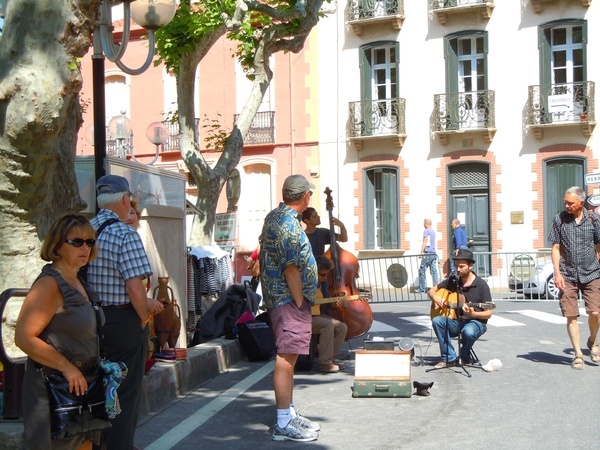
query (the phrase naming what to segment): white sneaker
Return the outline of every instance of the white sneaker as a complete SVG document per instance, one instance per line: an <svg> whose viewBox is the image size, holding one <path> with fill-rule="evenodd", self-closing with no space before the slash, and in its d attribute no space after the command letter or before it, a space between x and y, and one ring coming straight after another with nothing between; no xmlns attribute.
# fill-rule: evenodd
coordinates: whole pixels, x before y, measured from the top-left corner
<svg viewBox="0 0 600 450"><path fill-rule="evenodd" d="M308 419L301 415L296 412L296 418L299 425L303 428L313 432L318 432L321 428L319 424Z"/></svg>
<svg viewBox="0 0 600 450"><path fill-rule="evenodd" d="M315 440L318 438L318 433L314 432L302 427L297 419L299 417L295 417L283 428L279 427L277 424L273 427L272 440L277 441L285 441L289 440L292 441L307 442Z"/></svg>

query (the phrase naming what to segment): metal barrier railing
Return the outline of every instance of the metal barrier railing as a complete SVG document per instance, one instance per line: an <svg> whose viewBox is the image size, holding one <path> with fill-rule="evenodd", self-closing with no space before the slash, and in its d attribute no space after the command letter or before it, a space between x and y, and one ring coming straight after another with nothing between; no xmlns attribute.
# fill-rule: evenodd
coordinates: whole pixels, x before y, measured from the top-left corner
<svg viewBox="0 0 600 450"><path fill-rule="evenodd" d="M553 272L550 249L519 252L482 252L474 253L475 260L474 271L488 283L494 300L554 300L558 294L553 279ZM372 295L372 302L423 301L427 295L414 292L419 288L419 271L422 254L384 257L359 257L360 272L356 285L359 291L369 291ZM444 262L444 268L438 263L438 280L445 278L449 271L449 261ZM428 268L426 272L427 288L433 285Z"/></svg>
<svg viewBox="0 0 600 450"><path fill-rule="evenodd" d="M3 319L0 326L0 360L4 366L4 383L3 406L3 418L9 420L15 420L22 417L22 393L23 379L25 371L25 365L26 357L12 357L7 354L4 342L4 332L1 325L5 323ZM14 297L25 297L29 291L28 289L6 289L0 296L0 317L4 318L4 313L7 303Z"/></svg>

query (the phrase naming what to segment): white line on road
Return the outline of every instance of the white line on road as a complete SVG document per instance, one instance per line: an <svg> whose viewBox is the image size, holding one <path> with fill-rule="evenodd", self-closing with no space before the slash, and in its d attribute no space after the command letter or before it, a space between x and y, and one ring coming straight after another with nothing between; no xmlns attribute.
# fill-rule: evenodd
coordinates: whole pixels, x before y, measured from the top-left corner
<svg viewBox="0 0 600 450"><path fill-rule="evenodd" d="M418 316L406 317L399 317L399 319L414 323L418 325L420 325L428 329L431 329L431 319L429 315L416 315Z"/></svg>
<svg viewBox="0 0 600 450"><path fill-rule="evenodd" d="M271 361L259 369L210 402L148 446L145 450L168 450L173 448L182 440L190 434L218 412L242 394L248 389L273 371L275 362Z"/></svg>
<svg viewBox="0 0 600 450"><path fill-rule="evenodd" d="M368 330L370 333L375 332L391 332L400 331L396 328L381 322L374 320L370 329Z"/></svg>
<svg viewBox="0 0 600 450"><path fill-rule="evenodd" d="M524 326L526 326L525 324L502 317L495 314L488 320L488 325L499 327Z"/></svg>
<svg viewBox="0 0 600 450"><path fill-rule="evenodd" d="M546 322L557 324L566 324L566 318L559 315L544 312L535 310L521 310L517 311L508 311L508 313L520 314L529 317Z"/></svg>

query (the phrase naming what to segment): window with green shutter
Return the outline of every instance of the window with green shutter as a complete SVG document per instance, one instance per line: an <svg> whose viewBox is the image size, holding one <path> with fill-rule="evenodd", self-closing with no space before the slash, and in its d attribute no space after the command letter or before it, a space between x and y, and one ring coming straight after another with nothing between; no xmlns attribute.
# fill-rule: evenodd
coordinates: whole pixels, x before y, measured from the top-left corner
<svg viewBox="0 0 600 450"><path fill-rule="evenodd" d="M578 119L580 114L587 114L588 100L588 91L586 86L587 76L587 21L578 19L553 21L542 25L538 29L540 64L540 91L541 115L543 123L551 123Z"/></svg>
<svg viewBox="0 0 600 450"><path fill-rule="evenodd" d="M444 45L446 76L446 129L455 130L467 128L488 127L488 104L487 91L488 87L487 74L488 35L486 31L464 31L449 35L444 38Z"/></svg>
<svg viewBox="0 0 600 450"><path fill-rule="evenodd" d="M564 197L566 190L573 186L577 186L584 187L584 178L586 171L586 158L560 157L556 158L549 158L544 161L544 223L544 239L546 248L550 248L553 245L547 240L550 232L553 219L560 212L564 210Z"/></svg>
<svg viewBox="0 0 600 450"><path fill-rule="evenodd" d="M399 221L399 171L397 167L372 167L364 170L364 191L363 195L364 213L364 240L366 249L398 249L400 232Z"/></svg>

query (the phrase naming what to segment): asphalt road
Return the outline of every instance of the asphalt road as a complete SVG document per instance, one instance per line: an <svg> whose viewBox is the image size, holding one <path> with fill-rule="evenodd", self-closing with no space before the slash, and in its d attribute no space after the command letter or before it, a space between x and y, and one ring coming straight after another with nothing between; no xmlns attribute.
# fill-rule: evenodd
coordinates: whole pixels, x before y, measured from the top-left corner
<svg viewBox="0 0 600 450"><path fill-rule="evenodd" d="M411 378L422 382L435 382L428 397L414 396L407 398L353 398L354 360L349 360L345 370L336 374L322 374L317 371L296 373L294 399L297 408L306 416L322 424L319 439L311 443L273 442L268 428L275 423L275 407L272 389L272 362L260 363L242 362L189 395L174 402L159 413L142 419L136 435L136 445L143 449L245 449L280 448L304 445L317 449L481 449L541 449L598 448L597 392L600 367L590 362L585 344L588 336L586 315L580 317L581 340L586 358L584 371L570 369L572 351L557 301L500 302L495 311L487 332L476 344L475 350L484 364L494 357L502 361L502 368L492 373L469 367L470 378L461 369L447 369L431 372L425 371L439 360L439 349L430 327L428 302L372 304L375 322L368 334L351 342L351 349L346 345L344 349L352 358L354 350L363 348L363 339L377 336L397 340L408 336L416 343Z"/></svg>

